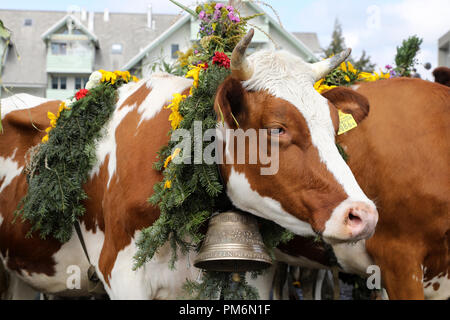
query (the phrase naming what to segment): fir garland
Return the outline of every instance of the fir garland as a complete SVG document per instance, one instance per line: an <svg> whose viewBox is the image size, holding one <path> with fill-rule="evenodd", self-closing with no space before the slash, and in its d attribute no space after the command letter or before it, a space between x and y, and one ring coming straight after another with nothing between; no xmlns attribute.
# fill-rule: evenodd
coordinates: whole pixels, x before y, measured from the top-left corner
<svg viewBox="0 0 450 320"><path fill-rule="evenodd" d="M49 134L45 136L42 143L33 149L33 155L27 169L28 192L19 204L18 209L15 213L15 220L19 217L24 221L28 220L31 224L31 229L26 236L31 236L34 231L38 231L43 239L52 236L61 242L66 242L71 239L73 224L84 214L85 209L82 203L87 197L82 185L88 180L88 175L96 162L95 144L102 134L102 129L114 111L117 100L116 88L126 81L120 78L116 83L110 78L108 82L106 81L91 89L85 97L72 103L68 109L63 102L57 117L49 112L49 116L52 120L52 128L46 130Z"/></svg>
<svg viewBox="0 0 450 320"><path fill-rule="evenodd" d="M174 268L174 264L177 259L178 249L183 254L187 254L189 250L197 250L204 236L202 232L212 214L220 209L227 200L216 164L184 164L183 159L194 158L194 141L191 139L191 154L184 154L177 146L180 141L171 141L160 150L154 169L162 171L164 180L154 185L154 194L148 201L160 209L160 217L153 225L143 230L137 242L138 251L135 256L135 269L140 267L154 256L158 249L168 242L172 248L172 256L169 263L169 268ZM214 100L218 87L230 74L228 56L245 33L246 18L241 18L235 9L211 2L197 7L196 12L201 20L200 44L190 57L183 57L191 64L186 76L194 78L194 85L188 98L176 93L170 106L172 113L169 118L172 126L170 134L177 129L187 129L194 136L194 121L201 121L203 131L217 128L217 116L214 110ZM232 281L232 274L225 272L212 272L204 271L200 282L186 281L184 288L189 297L200 299L257 299L258 292L245 281L245 274L241 274L239 282ZM263 241L273 255L272 250L282 241L289 241L294 235L271 221L258 218ZM177 164L172 161L175 157L181 157Z"/></svg>

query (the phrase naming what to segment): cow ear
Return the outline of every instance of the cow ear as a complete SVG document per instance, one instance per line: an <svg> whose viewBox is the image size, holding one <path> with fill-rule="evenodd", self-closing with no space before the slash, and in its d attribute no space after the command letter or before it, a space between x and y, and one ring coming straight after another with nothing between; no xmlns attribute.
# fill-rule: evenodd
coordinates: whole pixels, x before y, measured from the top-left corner
<svg viewBox="0 0 450 320"><path fill-rule="evenodd" d="M214 106L219 122L226 122L229 127L233 129L239 128L241 123L244 118L245 108L245 90L242 85L240 81L230 76L221 84L217 91Z"/></svg>
<svg viewBox="0 0 450 320"><path fill-rule="evenodd" d="M326 98L338 109L345 113L351 114L357 123L359 123L368 115L370 107L368 99L364 96L351 89L342 87L338 87L330 90L322 94Z"/></svg>

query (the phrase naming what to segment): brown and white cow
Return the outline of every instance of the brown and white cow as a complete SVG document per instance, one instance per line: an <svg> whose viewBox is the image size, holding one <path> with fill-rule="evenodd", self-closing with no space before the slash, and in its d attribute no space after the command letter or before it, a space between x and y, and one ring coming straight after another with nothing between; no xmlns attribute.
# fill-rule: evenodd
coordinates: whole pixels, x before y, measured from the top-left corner
<svg viewBox="0 0 450 320"><path fill-rule="evenodd" d="M375 234L372 238L351 244L330 242L342 271L367 276L367 266L376 265L381 269L382 281L390 299L448 299L450 295L450 270L449 241L450 218L449 212L450 190L449 168L450 158L450 88L430 82L417 79L400 78L356 85L352 89L336 88L323 94L331 103L356 117L361 116L351 110L364 110L369 115L357 128L336 138L349 156L348 163L362 189L377 204L379 219ZM277 256L280 260L293 264L302 264L307 257L317 262L317 252L312 256L305 250L299 251L298 245L293 243L283 247ZM327 260L319 255L321 265L328 265Z"/></svg>
<svg viewBox="0 0 450 320"><path fill-rule="evenodd" d="M271 129L268 139L279 139L279 171L273 176L259 176L260 165L222 164L221 169L228 195L236 207L274 221L299 235L307 236L319 233L330 243L342 244L361 241L373 235L378 218L376 207L364 193L335 146L335 135L337 128L339 99L334 102L318 94L313 87L314 82L324 76L347 56L349 52L315 64L309 64L286 52L261 51L252 55L248 61L243 57L252 33L234 51L232 62L233 76L225 80L216 93L216 108L220 107L224 115L224 125L219 125L219 131L235 127L234 117L242 128L264 128ZM159 216L159 210L145 201L153 193L153 185L163 177L151 168L158 151L167 141L169 110L163 108L171 99L173 93L188 92L193 81L164 74L121 87L116 109L97 147L97 162L85 187L89 198L85 203L87 211L81 222L82 231L91 260L111 298L168 299L178 297L185 278L196 279L199 271L191 266L192 257L180 256L174 273L166 266L170 255L169 246L160 250L157 255L142 268L132 271L133 257L136 251L135 240L141 229L152 224ZM8 272L37 289L49 293L82 294L86 287L84 276L81 291L67 290L66 283L71 265L80 266L83 276L88 265L76 235L67 243L61 244L52 239L41 240L36 233L32 239L24 239L29 226L25 223L11 224L13 212L26 191L26 181L23 173L25 154L29 148L39 143L48 124L45 113L57 110L59 102L26 101L21 105L13 97L2 101L2 118L5 132L0 141L0 254ZM360 104L353 104L351 110L358 122L368 113ZM21 100L34 100L30 96L22 95Z"/></svg>

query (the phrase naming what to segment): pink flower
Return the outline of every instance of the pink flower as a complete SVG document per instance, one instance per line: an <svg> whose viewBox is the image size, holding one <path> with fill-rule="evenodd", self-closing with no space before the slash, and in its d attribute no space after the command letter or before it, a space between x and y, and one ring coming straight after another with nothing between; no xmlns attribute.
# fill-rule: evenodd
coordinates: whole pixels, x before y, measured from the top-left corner
<svg viewBox="0 0 450 320"><path fill-rule="evenodd" d="M233 12L230 12L228 15L228 17L231 21L235 23L239 23L240 22L240 18L237 16L235 16Z"/></svg>
<svg viewBox="0 0 450 320"><path fill-rule="evenodd" d="M219 10L224 7L224 4L220 3L218 3L215 5L215 9L218 10Z"/></svg>
<svg viewBox="0 0 450 320"><path fill-rule="evenodd" d="M220 10L216 10L214 13L213 19L214 18L216 20L217 20L221 17L221 13L222 14Z"/></svg>

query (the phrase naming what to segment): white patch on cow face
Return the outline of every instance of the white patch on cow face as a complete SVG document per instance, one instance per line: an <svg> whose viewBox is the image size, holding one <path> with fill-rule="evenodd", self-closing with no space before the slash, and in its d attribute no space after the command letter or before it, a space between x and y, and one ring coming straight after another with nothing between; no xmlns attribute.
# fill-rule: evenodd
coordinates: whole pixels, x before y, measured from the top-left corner
<svg viewBox="0 0 450 320"><path fill-rule="evenodd" d="M17 94L7 98L1 99L1 120L9 113L14 111L30 109L35 107L46 102L51 101L47 99L33 96L28 94L20 93L22 94Z"/></svg>
<svg viewBox="0 0 450 320"><path fill-rule="evenodd" d="M298 235L307 236L314 236L315 234L311 227L311 225L296 218L284 210L279 202L271 198L262 196L252 189L244 173L236 172L232 166L230 175L228 179L227 188L227 194L235 206L244 211L249 212L257 216L270 220L291 231Z"/></svg>
<svg viewBox="0 0 450 320"><path fill-rule="evenodd" d="M138 300L147 299L156 299L160 300L167 299L178 299L182 293L182 287L186 279L193 280L197 279L201 270L194 267L191 263L194 258L194 252L187 255L179 254L174 270L169 269L168 264L172 253L170 245L167 244L160 248L153 258L143 266L134 271L133 266L134 261L133 257L137 251L135 243L135 239L140 236L140 231L136 231L135 235L130 244L118 253L116 260L109 279L110 284L110 288L105 287L111 299L134 299Z"/></svg>
<svg viewBox="0 0 450 320"><path fill-rule="evenodd" d="M448 277L448 272L446 273L442 272L430 280L423 283L424 287L424 294L426 299L439 300L444 300L450 298L450 280ZM438 290L433 289L433 284L439 284Z"/></svg>
<svg viewBox="0 0 450 320"><path fill-rule="evenodd" d="M335 133L329 109L328 100L315 91L313 87L313 78L310 67L302 59L284 51L260 51L248 57L254 68L254 73L251 79L242 83L247 90L258 91L266 91L276 97L286 100L296 107L306 120L311 135L312 143L317 149L321 160L341 185L348 196L356 201L370 202L361 189L348 166L339 153L335 145Z"/></svg>
<svg viewBox="0 0 450 320"><path fill-rule="evenodd" d="M0 180L4 179L1 185L0 186L0 193L18 176L20 175L24 167L20 167L18 163L17 162L13 160L16 154L17 150L17 147L10 157L5 158L0 156Z"/></svg>

